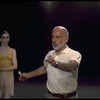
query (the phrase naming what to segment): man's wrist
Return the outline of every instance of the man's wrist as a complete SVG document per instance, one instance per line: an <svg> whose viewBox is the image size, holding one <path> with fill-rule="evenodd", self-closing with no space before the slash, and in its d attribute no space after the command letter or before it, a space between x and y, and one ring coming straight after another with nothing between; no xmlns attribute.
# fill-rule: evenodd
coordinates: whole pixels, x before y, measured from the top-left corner
<svg viewBox="0 0 100 100"><path fill-rule="evenodd" d="M58 66L58 61L55 61L55 66L53 67L57 68Z"/></svg>

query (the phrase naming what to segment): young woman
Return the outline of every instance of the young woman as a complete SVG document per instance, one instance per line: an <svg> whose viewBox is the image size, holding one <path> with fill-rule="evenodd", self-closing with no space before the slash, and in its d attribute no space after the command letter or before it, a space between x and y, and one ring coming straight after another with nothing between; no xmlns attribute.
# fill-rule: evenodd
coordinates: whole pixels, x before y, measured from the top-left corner
<svg viewBox="0 0 100 100"><path fill-rule="evenodd" d="M10 39L10 35L8 31L4 31L0 33L1 34L0 37L1 46L0 47L0 98L12 98L10 97L14 95L14 75L13 71L17 69L18 65L17 63L16 50L13 48L9 47L9 44L8 46Z"/></svg>

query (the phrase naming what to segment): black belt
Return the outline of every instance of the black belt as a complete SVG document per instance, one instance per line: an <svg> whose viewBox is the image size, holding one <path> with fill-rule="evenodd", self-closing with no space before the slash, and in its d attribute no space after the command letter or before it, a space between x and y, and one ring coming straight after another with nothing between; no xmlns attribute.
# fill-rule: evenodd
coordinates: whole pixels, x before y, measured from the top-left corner
<svg viewBox="0 0 100 100"><path fill-rule="evenodd" d="M76 91L70 93L64 94L59 94L53 93L48 90L48 93L52 95L53 96L58 97L62 99L74 96L76 95Z"/></svg>

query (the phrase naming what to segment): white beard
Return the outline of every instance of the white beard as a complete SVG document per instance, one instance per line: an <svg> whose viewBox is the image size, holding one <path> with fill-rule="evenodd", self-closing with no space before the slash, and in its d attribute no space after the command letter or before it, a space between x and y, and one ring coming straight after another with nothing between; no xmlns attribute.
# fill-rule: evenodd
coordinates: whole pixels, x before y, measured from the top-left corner
<svg viewBox="0 0 100 100"><path fill-rule="evenodd" d="M59 50L65 45L65 41L63 41L62 44L59 45L57 44L59 46L55 47L54 47L53 43L52 45L54 50Z"/></svg>

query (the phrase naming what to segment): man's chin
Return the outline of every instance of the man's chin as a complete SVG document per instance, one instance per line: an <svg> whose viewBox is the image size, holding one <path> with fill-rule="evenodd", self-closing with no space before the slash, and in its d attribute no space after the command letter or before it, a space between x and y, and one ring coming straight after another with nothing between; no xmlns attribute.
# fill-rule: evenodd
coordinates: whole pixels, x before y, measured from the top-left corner
<svg viewBox="0 0 100 100"><path fill-rule="evenodd" d="M53 47L54 50L59 50L59 48L57 47Z"/></svg>

